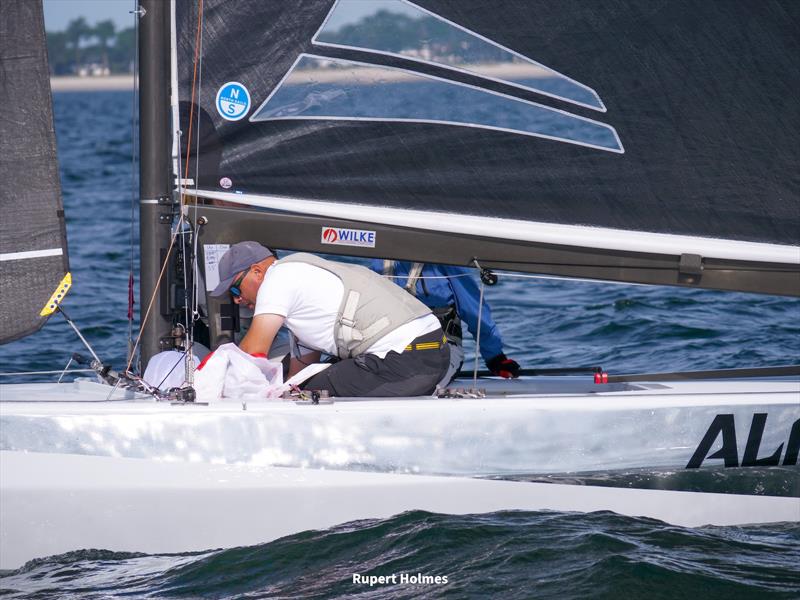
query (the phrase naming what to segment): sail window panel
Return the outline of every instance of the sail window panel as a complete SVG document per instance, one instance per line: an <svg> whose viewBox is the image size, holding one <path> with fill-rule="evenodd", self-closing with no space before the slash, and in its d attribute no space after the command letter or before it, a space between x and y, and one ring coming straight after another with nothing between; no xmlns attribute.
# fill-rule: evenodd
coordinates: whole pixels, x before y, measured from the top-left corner
<svg viewBox="0 0 800 600"><path fill-rule="evenodd" d="M467 85L401 69L302 54L277 87L250 119L255 122L282 119L326 119L421 122L484 128L551 139L608 151L622 153L623 149L614 128L602 123L545 106Z"/></svg>
<svg viewBox="0 0 800 600"><path fill-rule="evenodd" d="M313 40L314 44L373 52L395 56L456 70L524 89L604 112L605 108L597 93L591 88L461 26L405 0L337 0Z"/></svg>

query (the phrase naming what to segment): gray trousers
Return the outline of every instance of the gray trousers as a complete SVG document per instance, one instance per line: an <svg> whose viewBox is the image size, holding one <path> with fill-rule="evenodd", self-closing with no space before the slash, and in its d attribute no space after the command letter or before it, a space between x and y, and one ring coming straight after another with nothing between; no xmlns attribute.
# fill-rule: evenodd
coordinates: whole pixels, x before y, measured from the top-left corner
<svg viewBox="0 0 800 600"><path fill-rule="evenodd" d="M448 341L447 346L449 350L449 363L448 368L445 374L437 385L437 387L444 388L448 386L456 374L462 367L464 359L464 352L460 339L452 338L448 336Z"/></svg>
<svg viewBox="0 0 800 600"><path fill-rule="evenodd" d="M308 390L327 390L332 396L345 397L390 397L431 395L450 367L450 344L445 343L439 348L420 350L406 350L401 353L390 352L382 359L374 355L368 354L349 359L341 360L308 380L302 387ZM417 344L441 342L444 333L440 330L420 336L411 343L412 348Z"/></svg>

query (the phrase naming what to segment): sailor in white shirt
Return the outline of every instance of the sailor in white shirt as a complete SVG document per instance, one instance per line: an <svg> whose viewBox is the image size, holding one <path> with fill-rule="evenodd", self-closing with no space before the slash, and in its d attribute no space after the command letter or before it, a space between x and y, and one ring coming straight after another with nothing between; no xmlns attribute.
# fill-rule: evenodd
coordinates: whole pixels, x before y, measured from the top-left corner
<svg viewBox="0 0 800 600"><path fill-rule="evenodd" d="M449 364L449 350L438 320L424 304L394 284L364 267L325 260L309 254L295 254L279 260L268 249L257 243L248 241L234 244L219 262L220 284L211 292L212 296L232 295L234 302L254 308L252 325L239 346L248 353L268 353L278 331L283 325L288 328L300 346L311 350L301 356L292 356L289 377L310 363L319 361L321 352L339 358L335 364L308 380L303 386L308 390L326 390L333 396L370 396L393 397L431 394L442 379Z"/></svg>

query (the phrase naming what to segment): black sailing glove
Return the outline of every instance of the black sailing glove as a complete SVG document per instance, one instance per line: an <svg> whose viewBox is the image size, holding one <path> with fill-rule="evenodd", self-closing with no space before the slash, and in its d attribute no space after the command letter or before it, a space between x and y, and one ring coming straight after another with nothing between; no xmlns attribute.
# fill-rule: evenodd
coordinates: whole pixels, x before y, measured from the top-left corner
<svg viewBox="0 0 800 600"><path fill-rule="evenodd" d="M501 353L486 361L487 366L492 374L506 378L518 378L520 371L520 365L515 361L506 357L505 353Z"/></svg>

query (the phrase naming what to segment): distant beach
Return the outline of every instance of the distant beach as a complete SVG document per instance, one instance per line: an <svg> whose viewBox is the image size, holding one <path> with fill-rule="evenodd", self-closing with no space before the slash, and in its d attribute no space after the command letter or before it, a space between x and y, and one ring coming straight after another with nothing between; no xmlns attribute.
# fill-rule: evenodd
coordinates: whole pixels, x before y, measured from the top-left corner
<svg viewBox="0 0 800 600"><path fill-rule="evenodd" d="M110 75L112 76L98 77L61 76L51 77L51 88L53 92L94 91L106 91L129 90L133 89L133 75Z"/></svg>

